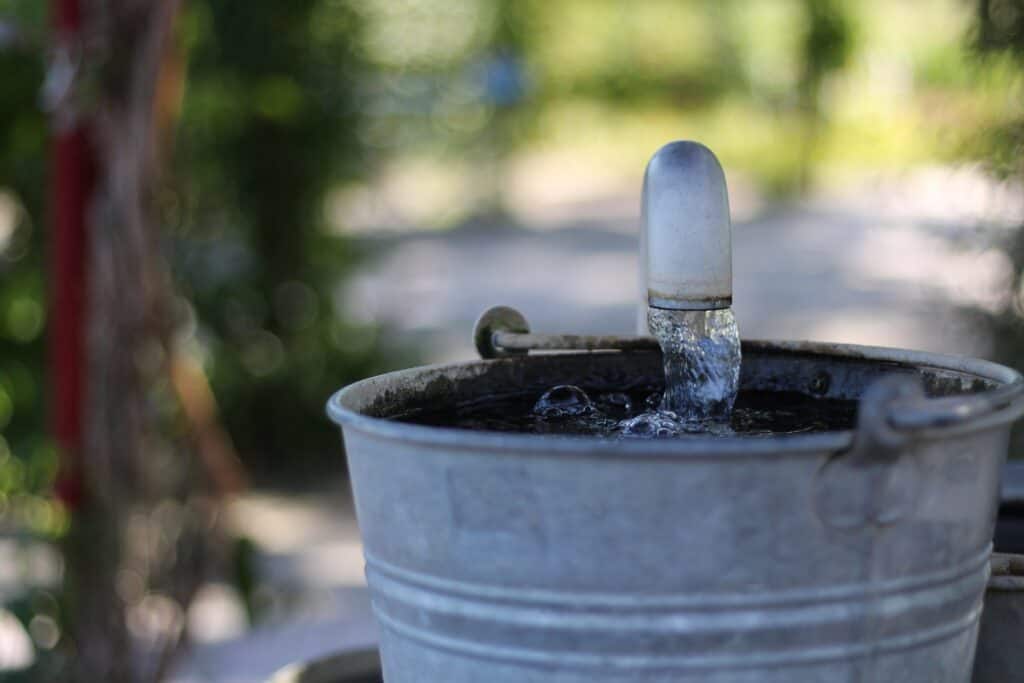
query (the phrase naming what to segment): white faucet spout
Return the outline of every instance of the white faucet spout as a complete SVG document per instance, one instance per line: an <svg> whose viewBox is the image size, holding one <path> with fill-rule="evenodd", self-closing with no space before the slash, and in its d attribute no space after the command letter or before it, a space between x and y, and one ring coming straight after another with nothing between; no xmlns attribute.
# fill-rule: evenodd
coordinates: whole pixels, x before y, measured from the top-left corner
<svg viewBox="0 0 1024 683"><path fill-rule="evenodd" d="M643 191L642 258L646 267L647 302L650 307L677 310L711 310L731 307L732 298L731 224L727 190L723 170L714 154L702 144L690 141L676 141L665 145L654 154L647 167Z"/></svg>

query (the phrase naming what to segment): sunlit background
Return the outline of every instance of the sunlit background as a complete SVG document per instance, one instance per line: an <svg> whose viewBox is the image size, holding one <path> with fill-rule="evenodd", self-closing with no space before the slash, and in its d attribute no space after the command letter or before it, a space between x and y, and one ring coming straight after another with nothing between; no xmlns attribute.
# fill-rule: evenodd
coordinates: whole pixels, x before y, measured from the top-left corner
<svg viewBox="0 0 1024 683"><path fill-rule="evenodd" d="M364 8L366 60L375 68L362 101L367 114L360 137L369 154L368 174L333 187L325 200L329 230L362 238L376 253L342 295L355 319L389 323L431 361L464 358L471 353L467 331L476 313L494 302L509 303L524 310L536 328L554 331L628 331L636 300L635 251L639 187L646 158L665 141L692 137L715 149L728 173L736 228L736 307L745 336L822 339L984 354L990 348L984 334L952 311L965 307L992 312L1005 308L1014 266L1000 246L1018 222L1022 202L1017 186L1002 179L1014 170L1016 140L992 137L1016 122L1022 103L1017 61L1003 53L979 57L975 7L969 2L666 2L624 3L583 1L558 3L383 3ZM1017 21L1013 5L993 3L992 14L1004 23ZM395 40L415 24L437 26L413 40Z"/></svg>
<svg viewBox="0 0 1024 683"><path fill-rule="evenodd" d="M216 399L219 419L252 487L225 504L225 555L190 607L168 600L129 566L117 576L133 637L144 640L167 628L187 629L194 647L177 660L179 681L253 681L284 662L369 638L359 547L336 436L321 410L331 391L353 380L411 364L473 358L470 327L483 308L503 302L523 310L537 331L632 333L639 300L636 257L640 186L647 158L667 140L695 138L717 152L727 172L734 223L735 307L743 336L879 344L976 355L1024 365L1020 279L1024 251L1020 153L1024 138L1024 4L1016 0L293 0L188 0L177 17L171 81L158 102L169 123L165 142L171 167L155 194L164 249L177 293L175 347ZM46 432L47 130L44 83L55 77L45 49L46 9L37 0L0 0L0 511L5 538L0 540L0 667L11 680L48 680L74 659L62 630L67 611L58 543L68 531L71 513L50 497L58 457ZM173 412L167 382L152 389L157 409ZM158 515L139 522L140 533L164 534Z"/></svg>

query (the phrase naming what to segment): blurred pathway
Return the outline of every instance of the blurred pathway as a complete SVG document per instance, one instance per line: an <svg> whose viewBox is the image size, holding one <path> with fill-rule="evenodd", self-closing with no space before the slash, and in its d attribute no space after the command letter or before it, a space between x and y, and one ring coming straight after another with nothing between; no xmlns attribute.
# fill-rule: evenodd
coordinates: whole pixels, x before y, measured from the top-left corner
<svg viewBox="0 0 1024 683"><path fill-rule="evenodd" d="M1020 197L969 170L930 169L882 181L869 182L761 212L734 224L735 307L743 337L801 339L897 346L956 353L985 353L986 343L955 314L960 306L1000 307L1011 264L994 246L1024 214ZM557 211L564 219L512 227L497 225L473 226L441 233L399 235L368 241L377 255L344 291L349 311L362 318L391 324L400 337L419 345L429 361L473 359L470 335L473 320L484 308L500 302L521 309L536 331L591 333L630 333L634 329L638 296L636 242L638 203L634 193L624 191L619 195Z"/></svg>
<svg viewBox="0 0 1024 683"><path fill-rule="evenodd" d="M207 584L188 613L189 632L195 643L175 670L170 683L263 683L274 672L291 663L315 659L336 651L375 644L378 639L363 575L363 559L348 482L342 479L326 484L322 491L297 495L249 493L233 503L228 509L228 523L239 535L252 540L258 549L256 597L264 612L261 625L248 632L242 603L232 587L220 584Z"/></svg>

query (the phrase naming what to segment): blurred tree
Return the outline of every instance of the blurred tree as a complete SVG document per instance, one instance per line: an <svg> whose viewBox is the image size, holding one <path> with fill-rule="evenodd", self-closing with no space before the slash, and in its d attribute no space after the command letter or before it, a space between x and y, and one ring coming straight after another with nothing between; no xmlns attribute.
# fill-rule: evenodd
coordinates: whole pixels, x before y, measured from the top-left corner
<svg viewBox="0 0 1024 683"><path fill-rule="evenodd" d="M1020 0L977 0L976 18L974 43L976 48L984 52L1008 51L1020 57L1024 57L1024 2Z"/></svg>
<svg viewBox="0 0 1024 683"><path fill-rule="evenodd" d="M564 0L558 3L525 3L534 35L528 53L539 72L539 95L547 101L570 98L585 98L625 106L636 106L648 103L669 103L679 108L705 104L743 88L744 79L732 32L732 3L710 0L651 0L641 3L625 3L618 0Z"/></svg>
<svg viewBox="0 0 1024 683"><path fill-rule="evenodd" d="M4 283L0 293L0 493L2 500L24 493L41 494L51 485L56 465L56 454L45 433L43 357L43 336L46 311L44 269L43 195L46 185L46 117L38 106L39 89L43 79L43 60L37 46L45 19L45 8L38 3L0 1L0 72L4 73L4 87L0 89L0 277Z"/></svg>
<svg viewBox="0 0 1024 683"><path fill-rule="evenodd" d="M1008 308L994 313L984 310L974 310L969 313L979 320L992 342L992 358L1024 372L1024 225L1015 230L1004 246L1014 265L1014 275L1009 283ZM1024 0L977 0L975 21L971 44L983 60L1010 56L1018 81L1024 80ZM1024 188L1024 118L1017 112L974 136L974 154L980 153L989 163L991 170ZM1011 439L1010 452L1012 457L1020 457L1024 450L1024 427L1019 422L1014 428Z"/></svg>
<svg viewBox="0 0 1024 683"><path fill-rule="evenodd" d="M78 682L132 683L162 680L185 638L185 614L194 595L220 554L217 526L217 498L196 451L194 436L171 378L177 350L173 338L177 324L171 282L162 251L159 221L153 199L163 180L165 127L174 121L164 92L178 81L174 30L181 0L140 3L135 0L107 0L101 3L62 4L62 14L81 14L81 39L69 31L66 48L79 53L82 65L71 81L68 110L56 111L86 122L94 155L95 183L84 210L87 224L85 247L79 257L86 260L85 355L81 444L74 444L82 494L71 501L71 525L63 546L65 562L66 635L62 648L69 656L61 679ZM78 21L62 21L65 31Z"/></svg>
<svg viewBox="0 0 1024 683"><path fill-rule="evenodd" d="M166 107L153 101L169 82L166 57L177 2L60 3L49 53L44 49L49 7L33 0L0 0L0 66L5 74L0 111L0 313L0 530L33 553L52 540L63 541L64 561L49 568L63 578L62 588L41 579L38 568L21 578L25 592L7 605L32 633L37 648L34 666L4 680L153 680L160 677L183 635L181 616L208 565L214 504L187 443L194 435L183 428L178 402L168 390L169 331L173 326L150 202L160 163L155 137L170 124ZM44 205L48 129L67 130L71 121L83 123L97 140L99 192L89 199L94 241L66 254L72 260L93 260L91 296L71 301L92 324L87 363L91 368L84 418L85 442L75 441L77 467L68 478L85 482L65 489L59 501L51 498L58 463L57 450L47 433L44 397L79 393L53 391L70 380L56 373L47 392L42 331L46 321L53 340L53 319L47 321L45 274L52 274L43 223L57 208ZM72 14L88 24L89 41L76 42L67 29ZM4 557L9 568L20 564L20 557ZM50 106L53 122L48 122L40 101ZM51 60L44 77L44 55Z"/></svg>
<svg viewBox="0 0 1024 683"><path fill-rule="evenodd" d="M977 0L976 18L972 43L977 53L986 58L1010 57L1013 61L1014 69L1019 72L1024 63L1024 0ZM1001 175L1020 177L1024 171L1024 117L1014 115L997 122L977 136L974 141L978 148L972 151L982 151L992 170Z"/></svg>
<svg viewBox="0 0 1024 683"><path fill-rule="evenodd" d="M337 291L358 255L347 240L324 232L324 195L331 183L366 172L359 135L362 62L358 51L362 17L347 0L290 0L286 2L250 2L246 0L194 0L188 8L183 30L189 57L187 88L177 146L177 183L161 195L165 218L174 231L174 272L180 288L193 309L197 328L193 343L203 357L227 425L246 464L265 481L279 481L290 474L341 470L336 433L324 417L324 402L331 392L348 382L388 369L395 361L375 327L350 323L341 307Z"/></svg>
<svg viewBox="0 0 1024 683"><path fill-rule="evenodd" d="M333 294L356 255L346 243L320 232L322 192L334 179L360 173L355 43L360 19L347 3L328 0L289 3L193 2L180 20L182 43L179 47L168 29L178 2L138 3L128 0L86 4L90 39L77 82L96 132L101 162L92 250L90 374L85 476L87 495L68 532L68 515L49 495L57 469L57 453L46 433L44 399L45 254L43 230L47 120L37 103L44 81L43 44L47 5L29 0L0 0L0 65L7 77L0 98L0 326L0 520L10 533L64 537L67 562L63 596L37 588L9 607L42 637L36 663L26 680L152 680L160 677L183 634L183 612L215 554L210 522L216 506L209 463L192 456L209 448L210 435L196 433L197 422L209 419L210 404L190 356L206 361L238 444L273 473L294 469L295 453L314 453L338 471L336 432L323 417L323 401L337 386L387 367L376 328L346 323ZM185 55L192 55L193 86L184 102L182 134L173 141ZM158 172L172 143L181 154L173 176ZM195 304L172 295L170 274ZM172 272L161 261L165 247L175 256ZM157 236L159 222L168 224L170 241Z"/></svg>
<svg viewBox="0 0 1024 683"><path fill-rule="evenodd" d="M827 77L841 69L846 63L852 51L852 38L851 23L843 0L802 0L807 22L802 44L802 68L798 84L798 101L803 120L803 137L800 185L805 191L810 184L816 150L825 118L821 103L823 86Z"/></svg>

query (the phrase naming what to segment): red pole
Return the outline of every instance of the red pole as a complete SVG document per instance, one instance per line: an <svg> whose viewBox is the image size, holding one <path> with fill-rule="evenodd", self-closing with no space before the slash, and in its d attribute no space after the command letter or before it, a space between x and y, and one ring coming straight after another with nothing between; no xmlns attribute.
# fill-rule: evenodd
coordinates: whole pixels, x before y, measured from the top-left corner
<svg viewBox="0 0 1024 683"><path fill-rule="evenodd" d="M94 182L93 152L86 127L73 110L73 89L53 114L54 129L51 144L50 209L51 217L49 352L51 429L61 453L60 468L56 490L57 497L72 509L77 506L83 495L80 460L83 443L83 410L85 379L85 314L87 282L87 213ZM81 26L81 9L79 0L52 0L54 48L76 60Z"/></svg>

